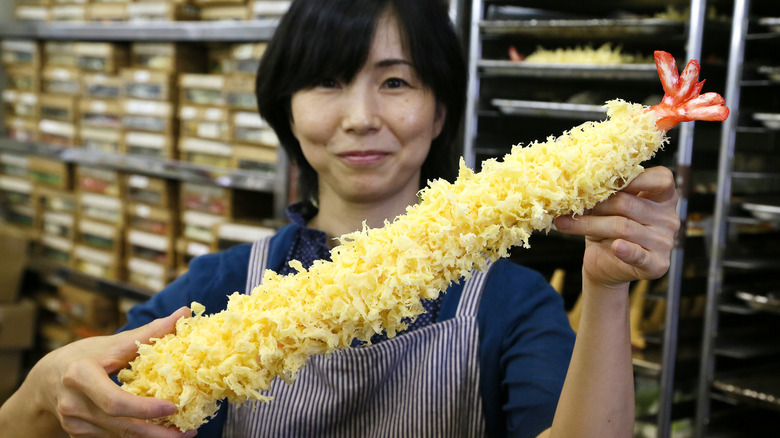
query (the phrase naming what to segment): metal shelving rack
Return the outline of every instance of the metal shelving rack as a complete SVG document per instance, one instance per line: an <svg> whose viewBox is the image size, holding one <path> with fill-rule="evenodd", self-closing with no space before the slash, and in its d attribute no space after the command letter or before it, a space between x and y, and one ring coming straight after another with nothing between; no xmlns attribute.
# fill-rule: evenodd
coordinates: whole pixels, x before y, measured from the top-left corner
<svg viewBox="0 0 780 438"><path fill-rule="evenodd" d="M657 84L658 78L654 65L625 65L610 69L599 67L579 67L547 65L535 66L505 60L495 48L496 40L534 38L539 32L554 35L545 40L539 38L532 41L566 41L570 46L604 40L606 35L615 35L610 29L618 29L623 39L631 41L658 37L654 49L662 49L681 55L684 48L685 59L701 59L707 4L705 0L665 1L644 0L627 2L594 1L586 5L565 1L553 5L542 1L514 1L476 0L472 2L469 46L470 76L464 145L464 155L467 165L474 167L484 158L501 156L508 151L494 145L502 140L508 147L517 140L488 138L484 131L498 127L517 130L517 125L532 128L531 124L513 120L512 124L495 121L522 115L542 124L552 120L576 120L570 126L602 116L601 106L539 101L543 99L503 98L500 93L519 95L512 89L523 87L523 83L510 81L559 80L556 85L576 80L612 81L612 85L624 82ZM655 341L661 347L643 359L634 359L635 374L658 378L661 396L655 422L658 437L670 437L676 364L680 361L695 363L698 353L687 346L685 352L678 352L678 317L681 293L691 282L683 277L686 268L685 233L683 229L673 252L666 290L661 298L666 300L666 319L663 331ZM694 124L684 124L673 137L676 153L674 162L663 163L674 168L681 193L678 211L681 218L686 218L689 210L694 131ZM671 5L691 8L688 23L678 23L665 20L628 18L605 19L601 17L617 9L635 6L638 11ZM542 13L525 20L501 17L500 7L529 8L532 14ZM581 14L589 10L603 15L583 18ZM487 82L503 76L501 85ZM492 20L487 16L490 7L495 16ZM609 98L619 97L611 88ZM593 39L582 38L581 35L591 35ZM551 131L536 138L558 132ZM492 99L498 94L503 99Z"/></svg>
<svg viewBox="0 0 780 438"><path fill-rule="evenodd" d="M777 242L780 235L780 162L773 160L779 150L777 117L762 120L758 115L780 113L780 78L775 73L780 66L778 59L771 56L780 46L780 7L757 0L734 0L733 20L725 97L732 113L722 127L717 188L709 270L696 414L696 437L712 437L769 436L775 434L780 413L780 369L776 365L780 356L780 344L770 334L780 326L780 318L772 314L780 311L780 287L776 273L780 265L780 251L764 251L766 242Z"/></svg>

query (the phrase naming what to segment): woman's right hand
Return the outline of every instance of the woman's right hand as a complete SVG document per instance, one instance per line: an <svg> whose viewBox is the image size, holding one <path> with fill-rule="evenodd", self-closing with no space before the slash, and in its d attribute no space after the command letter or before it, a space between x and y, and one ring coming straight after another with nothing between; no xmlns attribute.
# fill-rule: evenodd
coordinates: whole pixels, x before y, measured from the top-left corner
<svg viewBox="0 0 780 438"><path fill-rule="evenodd" d="M189 309L183 307L168 317L156 320L145 326L129 331L110 336L88 338L67 345L48 354L34 366L20 388L0 409L0 429L3 435L7 432L14 431L7 436L61 436L63 430L72 437L130 437L163 438L192 437L195 431L183 433L174 427L165 427L145 421L167 416L176 412L175 404L167 401L133 395L122 390L109 376L126 367L137 354L137 342L146 343L152 338L159 338L174 331L176 322L179 318L190 315Z"/></svg>

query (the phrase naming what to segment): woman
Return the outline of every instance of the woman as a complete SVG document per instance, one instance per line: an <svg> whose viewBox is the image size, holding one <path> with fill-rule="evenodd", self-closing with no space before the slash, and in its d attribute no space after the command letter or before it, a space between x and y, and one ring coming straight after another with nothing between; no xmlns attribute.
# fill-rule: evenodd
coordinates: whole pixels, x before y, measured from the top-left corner
<svg viewBox="0 0 780 438"><path fill-rule="evenodd" d="M195 259L188 273L129 314L128 330L111 337L87 339L53 352L36 365L18 392L0 410L0 426L18 436L57 436L64 429L74 436L129 436L162 437L192 436L143 421L171 414L176 408L165 401L136 397L121 391L108 377L134 357L136 342L171 332L174 320L187 312L179 307L198 300L212 313L224 309L229 292L251 290L265 267L285 272L294 258L306 265L327 255L335 237L367 225L380 226L417 201L417 192L427 179L453 176L445 163L463 111L466 67L443 5L439 0L295 0L270 43L257 78L260 111L300 169L304 203L290 208L291 223L271 239ZM575 345L559 296L535 273L502 259L485 274L453 287L438 299L424 303L426 310L404 333L390 340L378 335L371 346L347 350L347 354L313 358L291 386L275 383L269 392L277 399L256 409L224 405L217 417L200 429L199 436L533 436L542 435L586 437L629 436L633 429L633 386L628 324L628 283L638 278L656 278L664 274L679 221L675 215L676 193L670 171L651 168L618 194L575 221L564 217L555 221L559 231L588 237L583 267L584 310Z"/></svg>

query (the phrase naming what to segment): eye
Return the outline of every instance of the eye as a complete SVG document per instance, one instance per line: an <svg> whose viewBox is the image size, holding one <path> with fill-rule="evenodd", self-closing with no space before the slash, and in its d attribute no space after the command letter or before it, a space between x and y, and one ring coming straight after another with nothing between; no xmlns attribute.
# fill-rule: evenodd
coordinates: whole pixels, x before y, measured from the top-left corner
<svg viewBox="0 0 780 438"><path fill-rule="evenodd" d="M326 88L337 88L341 85L338 83L340 82L335 79L329 78L319 80L316 84L316 86Z"/></svg>
<svg viewBox="0 0 780 438"><path fill-rule="evenodd" d="M398 78L390 78L384 81L384 87L393 89L396 88L400 88L410 85L405 80Z"/></svg>

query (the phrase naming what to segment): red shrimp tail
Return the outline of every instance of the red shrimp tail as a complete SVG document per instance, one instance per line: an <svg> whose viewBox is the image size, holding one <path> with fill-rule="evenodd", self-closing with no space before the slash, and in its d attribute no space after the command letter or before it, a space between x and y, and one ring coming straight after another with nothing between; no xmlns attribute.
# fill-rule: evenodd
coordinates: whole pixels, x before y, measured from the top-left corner
<svg viewBox="0 0 780 438"><path fill-rule="evenodd" d="M682 122L696 120L724 121L728 116L730 110L724 105L725 101L719 94L711 92L700 96L705 80L699 81L700 65L697 60L690 60L680 75L673 55L663 51L654 51L654 57L665 95L660 103L650 108L657 115L657 125L660 130L667 131Z"/></svg>

